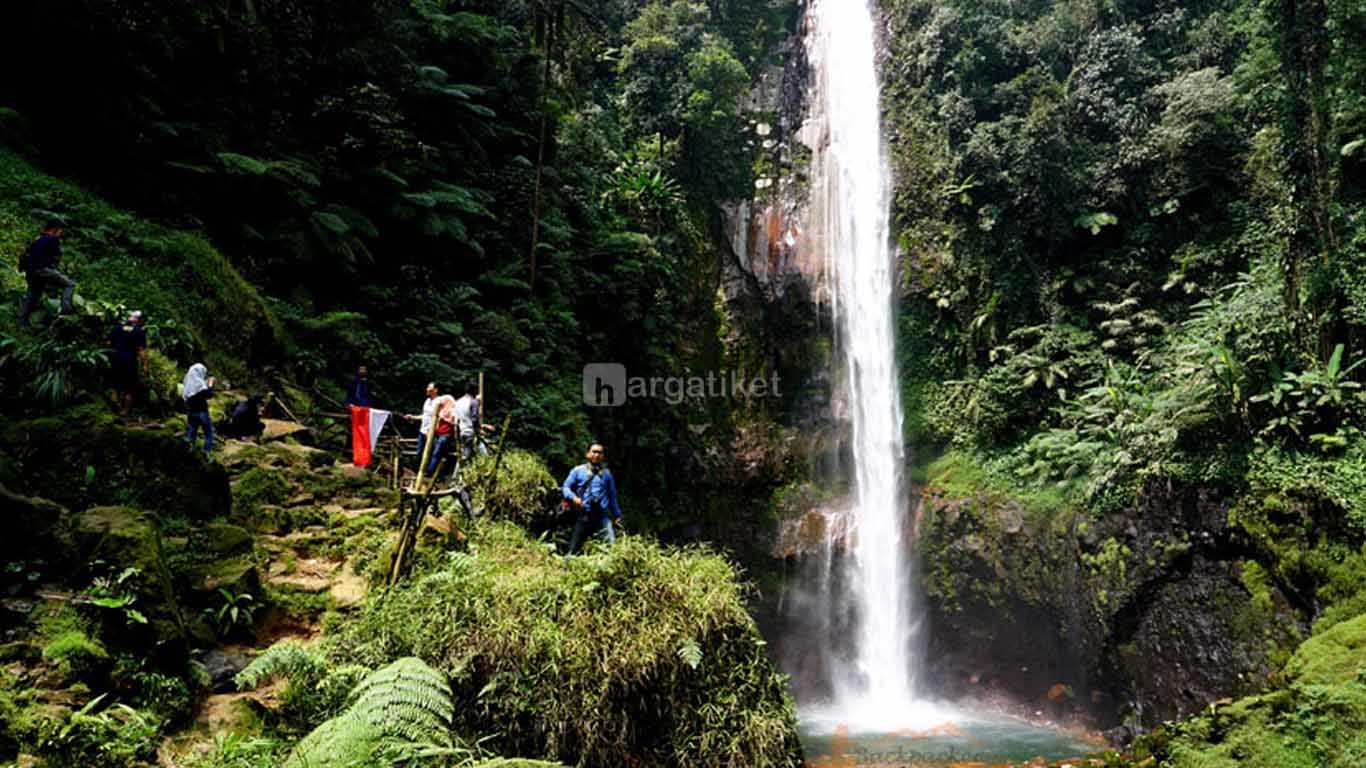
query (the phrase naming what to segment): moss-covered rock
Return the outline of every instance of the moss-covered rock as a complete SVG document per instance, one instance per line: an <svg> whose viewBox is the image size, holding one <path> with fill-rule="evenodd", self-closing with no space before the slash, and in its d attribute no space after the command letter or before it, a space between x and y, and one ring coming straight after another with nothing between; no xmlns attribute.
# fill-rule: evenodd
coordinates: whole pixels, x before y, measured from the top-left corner
<svg viewBox="0 0 1366 768"><path fill-rule="evenodd" d="M1299 646L1286 666L1286 673L1289 678L1302 684L1340 684L1366 677L1366 614L1341 623L1307 640Z"/></svg>
<svg viewBox="0 0 1366 768"><path fill-rule="evenodd" d="M1237 766L1261 766L1267 768L1354 768L1366 764L1366 615L1339 624L1303 642L1286 665L1282 678L1285 686L1265 693L1215 705L1200 715L1148 734L1136 743L1135 756L1141 759L1149 756L1172 768L1233 768Z"/></svg>
<svg viewBox="0 0 1366 768"><path fill-rule="evenodd" d="M932 671L941 690L964 694L1000 689L1056 711L1046 692L1061 684L1077 693L1070 702L1107 723L1154 724L1200 710L1212 700L1255 691L1276 672L1300 636L1302 622L1280 581L1249 558L1229 517L1230 501L1218 491L1155 481L1145 486L1134 509L1103 519L1081 514L1050 494L1009 493L961 455L952 455L929 468L919 529L923 584L931 606L930 656L937 659Z"/></svg>
<svg viewBox="0 0 1366 768"><path fill-rule="evenodd" d="M56 665L64 676L73 679L88 679L107 667L111 658L103 645L84 630L74 628L62 632L48 642L43 648L42 655L44 661Z"/></svg>
<svg viewBox="0 0 1366 768"><path fill-rule="evenodd" d="M230 497L227 474L222 466L206 461L187 447L178 435L154 429L128 428L115 422L107 412L91 405L42 418L0 423L0 442L16 447L12 491L19 494L38 494L69 508L79 509L97 505L131 505L172 517L210 519L228 514Z"/></svg>
<svg viewBox="0 0 1366 768"><path fill-rule="evenodd" d="M235 481L233 488L233 504L235 513L240 516L249 516L263 505L278 505L284 503L291 494L291 486L281 473L260 467L256 467L248 470Z"/></svg>

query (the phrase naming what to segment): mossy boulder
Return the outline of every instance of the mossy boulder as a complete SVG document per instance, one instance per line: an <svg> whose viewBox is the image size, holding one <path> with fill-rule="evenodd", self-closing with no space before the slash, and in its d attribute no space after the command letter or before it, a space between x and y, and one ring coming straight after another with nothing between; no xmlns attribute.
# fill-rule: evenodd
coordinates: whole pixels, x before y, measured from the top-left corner
<svg viewBox="0 0 1366 768"><path fill-rule="evenodd" d="M280 505L287 501L293 489L282 473L261 467L256 467L246 471L235 481L233 488L233 504L235 512L240 516L249 516L264 505Z"/></svg>
<svg viewBox="0 0 1366 768"><path fill-rule="evenodd" d="M218 557L229 557L239 555L250 554L254 546L254 537L247 529L218 520L210 523L195 531L192 543L197 550Z"/></svg>
<svg viewBox="0 0 1366 768"><path fill-rule="evenodd" d="M107 414L97 408L83 407L53 416L0 425L0 441L15 448L14 484L9 486L14 493L40 495L67 507L82 508L94 505L129 504L169 516L203 520L227 515L231 500L227 475L224 468L192 452L178 436L154 429L127 428L112 422Z"/></svg>
<svg viewBox="0 0 1366 768"><path fill-rule="evenodd" d="M214 607L222 601L218 590L225 589L234 594L259 593L260 589L252 535L243 528L223 522L211 522L193 531L189 537L159 537L158 522L146 512L130 507L95 507L81 514L77 526L80 551L87 561L100 559L122 568L135 568L139 571L132 584L139 598L138 605L147 612L152 630L161 638L178 636L183 631L201 634L191 623L200 610Z"/></svg>
<svg viewBox="0 0 1366 768"><path fill-rule="evenodd" d="M1292 656L1286 667L1286 676L1295 681L1304 684L1339 684L1360 679L1366 680L1366 614L1354 619L1340 623L1302 643Z"/></svg>
<svg viewBox="0 0 1366 768"><path fill-rule="evenodd" d="M158 532L153 521L141 509L125 506L93 507L80 515L77 522L77 535L85 561L103 560L124 567L139 568L145 576L154 577L161 566L156 541Z"/></svg>
<svg viewBox="0 0 1366 768"><path fill-rule="evenodd" d="M87 680L99 674L108 667L110 660L109 653L98 639L92 637L83 629L73 628L62 632L52 639L43 647L42 656L44 660L56 666L65 677L72 679Z"/></svg>
<svg viewBox="0 0 1366 768"><path fill-rule="evenodd" d="M1069 702L1105 725L1148 726L1202 710L1212 700L1251 693L1270 680L1298 639L1302 624L1280 582L1261 571L1242 552L1238 530L1229 525L1230 496L1219 490L1154 480L1144 486L1133 509L1100 519L1080 512L1049 493L1012 493L963 455L952 454L929 468L919 526L922 581L931 611L929 642L936 687L953 695L1006 693L1058 713L1047 693L1060 684L1076 692Z"/></svg>

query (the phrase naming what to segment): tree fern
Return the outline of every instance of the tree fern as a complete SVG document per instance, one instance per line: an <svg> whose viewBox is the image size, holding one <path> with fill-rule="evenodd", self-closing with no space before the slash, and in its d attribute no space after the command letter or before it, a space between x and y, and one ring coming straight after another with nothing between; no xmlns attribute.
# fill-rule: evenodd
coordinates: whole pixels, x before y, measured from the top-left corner
<svg viewBox="0 0 1366 768"><path fill-rule="evenodd" d="M352 691L349 705L343 713L325 722L299 742L285 764L286 768L340 768L344 766L391 765L399 757L448 756L453 748L451 733L454 705L446 676L412 656L397 661L367 676Z"/></svg>

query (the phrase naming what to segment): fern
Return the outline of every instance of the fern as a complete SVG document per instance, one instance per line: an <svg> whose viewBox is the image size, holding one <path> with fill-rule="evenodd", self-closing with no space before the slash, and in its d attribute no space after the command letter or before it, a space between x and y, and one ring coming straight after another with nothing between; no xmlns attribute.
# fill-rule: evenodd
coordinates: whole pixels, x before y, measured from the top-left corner
<svg viewBox="0 0 1366 768"><path fill-rule="evenodd" d="M296 642L285 642L273 645L254 660L234 677L234 681L238 688L243 690L255 688L267 680L282 677L293 678L318 676L324 665L324 660L320 653Z"/></svg>
<svg viewBox="0 0 1366 768"><path fill-rule="evenodd" d="M692 669L695 670L700 666L703 655L702 651L696 641L689 639L680 646L676 652L677 656Z"/></svg>
<svg viewBox="0 0 1366 768"><path fill-rule="evenodd" d="M374 764L391 764L402 757L448 756L456 749L451 738L454 704L446 676L416 658L408 656L368 675L351 692L349 705L343 713L325 722L299 742L285 764L286 768L336 768Z"/></svg>

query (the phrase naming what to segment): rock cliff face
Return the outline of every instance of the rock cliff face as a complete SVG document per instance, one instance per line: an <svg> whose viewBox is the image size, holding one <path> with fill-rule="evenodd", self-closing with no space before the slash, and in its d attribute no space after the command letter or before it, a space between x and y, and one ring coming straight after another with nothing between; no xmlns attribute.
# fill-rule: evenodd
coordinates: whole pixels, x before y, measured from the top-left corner
<svg viewBox="0 0 1366 768"><path fill-rule="evenodd" d="M824 260L810 232L811 206L809 179L811 153L810 138L810 70L804 42L807 21L803 12L794 31L775 54L775 63L761 70L743 105L751 144L755 150L754 185L750 198L722 204L723 252L721 256L719 301L723 305L727 322L723 338L734 365L746 370L761 367L779 374L784 401L785 426L814 427L829 421L831 407L829 365L831 325Z"/></svg>
<svg viewBox="0 0 1366 768"><path fill-rule="evenodd" d="M1080 714L1103 726L1122 726L1115 736L1197 711L1214 700L1255 691L1279 665L1278 650L1291 645L1303 628L1288 596L1293 590L1271 583L1229 521L1229 501L1216 491L1155 481L1142 490L1135 510L1106 521L1090 521L1070 510L1040 509L998 494L954 495L933 487L926 488L920 532L924 587L931 606L930 666L935 689L954 696L1006 696L1057 715Z"/></svg>
<svg viewBox="0 0 1366 768"><path fill-rule="evenodd" d="M806 21L804 15L797 31L783 43L778 53L780 63L762 69L742 107L748 117L749 141L756 149L754 192L750 198L723 204L726 234L730 247L724 290L728 301L753 293L772 301L800 284L812 298L818 298L823 288L823 265L807 233L809 218L808 172L811 148L803 143L803 126L807 123L810 74L803 40Z"/></svg>

